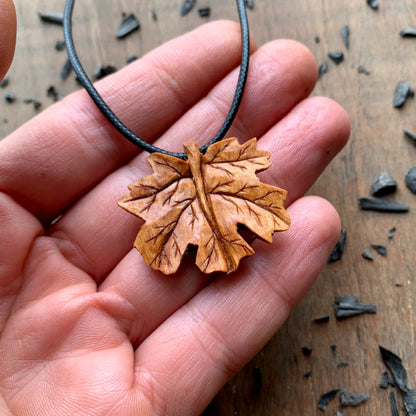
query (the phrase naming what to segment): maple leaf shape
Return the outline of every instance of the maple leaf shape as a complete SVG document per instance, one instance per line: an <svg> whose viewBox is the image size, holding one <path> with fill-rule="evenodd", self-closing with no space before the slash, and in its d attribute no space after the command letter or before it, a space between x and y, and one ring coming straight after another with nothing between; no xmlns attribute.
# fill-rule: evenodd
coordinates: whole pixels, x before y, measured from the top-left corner
<svg viewBox="0 0 416 416"><path fill-rule="evenodd" d="M287 191L261 182L255 173L270 168L269 153L256 148L256 139L251 140L241 146L236 138L230 138L209 146L205 155L201 154L195 141L183 144L188 161L155 152L148 159L154 173L135 182L129 186L130 193L118 201L121 207L141 218L145 221L138 234L134 245L139 250L148 265L167 274L176 273L188 245L197 246L196 264L204 273L221 272L231 273L236 270L242 258L254 254L253 250L238 232L237 225L242 224L262 239L271 243L274 231L288 230L290 223L290 219L284 207Z"/></svg>

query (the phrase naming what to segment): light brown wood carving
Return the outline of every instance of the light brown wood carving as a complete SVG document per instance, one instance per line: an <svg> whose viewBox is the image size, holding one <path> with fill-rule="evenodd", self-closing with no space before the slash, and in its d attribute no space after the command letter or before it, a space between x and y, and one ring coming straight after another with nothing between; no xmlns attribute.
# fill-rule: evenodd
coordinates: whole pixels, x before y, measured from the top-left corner
<svg viewBox="0 0 416 416"><path fill-rule="evenodd" d="M120 206L145 221L138 234L134 245L140 252L150 266L168 275L177 271L188 245L197 246L196 264L204 273L219 272L231 273L236 270L242 258L254 254L253 250L237 231L237 224L244 225L259 237L268 242L272 242L272 236L275 231L287 230L291 222L284 207L287 191L261 182L255 173L266 169L270 166L269 153L256 148L256 139L251 140L241 146L236 138L230 138L211 145L205 155L201 154L195 141L184 144L187 161L170 156L157 153L150 155L148 160L153 169L154 173L135 182L129 186L130 193L119 201Z"/></svg>

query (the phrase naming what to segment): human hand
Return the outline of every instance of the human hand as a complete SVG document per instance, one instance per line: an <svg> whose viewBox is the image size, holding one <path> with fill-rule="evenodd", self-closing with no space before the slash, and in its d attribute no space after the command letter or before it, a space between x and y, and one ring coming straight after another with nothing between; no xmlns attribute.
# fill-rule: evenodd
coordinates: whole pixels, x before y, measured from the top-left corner
<svg viewBox="0 0 416 416"><path fill-rule="evenodd" d="M236 273L213 280L185 259L176 276L163 276L146 265L137 251L131 248L141 221L116 206L130 183L151 172L144 154L120 136L98 111L85 92L76 92L53 106L0 142L0 413L16 415L199 415L225 382L264 346L314 282L340 234L339 216L328 202L316 197L301 197L348 139L349 122L344 110L327 98L307 98L316 80L316 64L307 49L293 41L281 40L272 42L253 52L245 95L239 112L228 137L237 136L242 141L258 136L260 149L271 151L272 168L260 174L263 181L289 190L287 203L292 222L290 230L275 235L273 244L254 241L255 255L244 260ZM235 23L215 21L165 45L97 84L99 91L116 114L139 136L168 150L182 151L182 143L192 139L205 144L217 131L228 110L236 84L240 54L240 31ZM7 49L0 42L0 54L9 53Z"/></svg>

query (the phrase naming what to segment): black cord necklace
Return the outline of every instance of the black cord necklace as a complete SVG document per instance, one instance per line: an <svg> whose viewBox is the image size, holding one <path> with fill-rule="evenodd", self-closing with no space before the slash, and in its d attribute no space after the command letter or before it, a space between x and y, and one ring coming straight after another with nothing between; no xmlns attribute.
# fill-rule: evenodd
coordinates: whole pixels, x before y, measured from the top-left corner
<svg viewBox="0 0 416 416"><path fill-rule="evenodd" d="M242 258L253 255L254 251L238 232L238 224L243 225L265 241L271 242L274 231L282 231L289 228L290 220L284 206L287 192L282 189L260 182L257 172L267 169L270 165L268 152L257 149L255 138L241 145L236 138L223 139L235 118L242 99L247 77L249 61L249 31L244 0L236 0L239 14L242 37L242 55L239 78L231 108L221 128L212 140L200 149L195 142L184 142L185 153L172 153L154 146L144 141L127 128L111 110L89 80L77 56L72 37L72 16L75 0L67 0L64 15L64 35L69 58L79 80L102 113L121 134L141 149L152 154L147 158L155 173L138 180L129 186L130 193L118 201L121 207L146 221L138 233L134 246L139 250L148 265L169 275L176 272L189 246L198 247L195 261L200 270L206 273L219 272L231 273L237 269Z"/></svg>
<svg viewBox="0 0 416 416"><path fill-rule="evenodd" d="M186 160L186 154L169 152L149 144L139 137L120 121L105 102L93 85L81 64L75 49L72 34L72 16L75 3L75 0L67 0L64 13L64 34L67 52L73 68L80 82L88 93L98 108L111 124L126 138L141 149L151 153L158 152ZM236 88L235 95L228 114L221 128L212 140L204 146L200 148L201 153L205 153L208 147L212 144L222 140L236 117L243 95L246 82L249 64L250 49L249 38L249 30L245 5L245 0L236 0L237 4L240 22L242 39L242 54L239 78Z"/></svg>

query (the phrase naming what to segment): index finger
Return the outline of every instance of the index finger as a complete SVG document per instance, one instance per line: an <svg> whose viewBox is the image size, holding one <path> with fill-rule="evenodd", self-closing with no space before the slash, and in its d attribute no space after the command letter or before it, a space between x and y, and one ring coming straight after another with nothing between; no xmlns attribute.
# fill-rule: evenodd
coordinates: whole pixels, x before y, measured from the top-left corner
<svg viewBox="0 0 416 416"><path fill-rule="evenodd" d="M0 144L0 190L12 196L21 204L44 222L51 220L110 173L131 158L138 150L125 139L111 126L85 92L77 92L47 110L12 134ZM240 62L241 35L239 26L235 23L222 21L208 24L167 43L115 74L97 84L100 93L114 111L131 130L147 141L152 142L166 130Z"/></svg>
<svg viewBox="0 0 416 416"><path fill-rule="evenodd" d="M16 39L16 14L14 5L11 0L0 0L0 80L2 80L11 64L13 58Z"/></svg>

